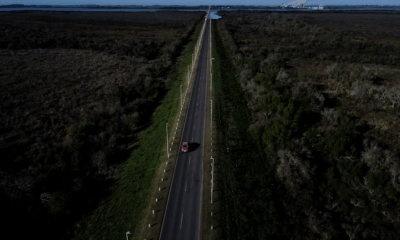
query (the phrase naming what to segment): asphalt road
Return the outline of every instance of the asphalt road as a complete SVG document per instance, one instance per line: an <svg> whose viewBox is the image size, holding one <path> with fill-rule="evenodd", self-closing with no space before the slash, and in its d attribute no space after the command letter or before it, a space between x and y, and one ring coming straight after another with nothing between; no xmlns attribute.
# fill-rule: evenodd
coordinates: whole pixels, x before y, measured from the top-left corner
<svg viewBox="0 0 400 240"><path fill-rule="evenodd" d="M178 156L168 200L167 207L160 236L161 240L195 240L199 238L200 222L201 191L202 183L203 144L205 116L206 92L207 65L209 34L209 19L206 25L201 49L192 92L189 103L189 106L185 122L182 140L180 146L181 148L183 142L189 142L189 152L184 153L180 152Z"/></svg>

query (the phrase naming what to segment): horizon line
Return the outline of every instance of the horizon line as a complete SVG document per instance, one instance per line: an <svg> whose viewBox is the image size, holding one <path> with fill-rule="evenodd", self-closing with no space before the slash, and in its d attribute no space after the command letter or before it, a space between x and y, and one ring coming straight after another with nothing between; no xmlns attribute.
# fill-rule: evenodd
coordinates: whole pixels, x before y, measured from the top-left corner
<svg viewBox="0 0 400 240"><path fill-rule="evenodd" d="M126 5L109 5L89 4L64 4L66 5L58 4L22 4L14 3L12 4L6 4L0 5L1 6L19 5L26 6L183 6L188 7L188 6L192 7L201 6L282 6L280 5L272 5L274 4L268 5L239 5L219 4L209 5L205 4L201 5L175 4L166 5L156 4L148 5L144 4ZM328 4L330 5L324 4L308 4L303 6L325 5L323 6L400 6L400 4L398 5L391 5L371 4L354 4L336 5Z"/></svg>

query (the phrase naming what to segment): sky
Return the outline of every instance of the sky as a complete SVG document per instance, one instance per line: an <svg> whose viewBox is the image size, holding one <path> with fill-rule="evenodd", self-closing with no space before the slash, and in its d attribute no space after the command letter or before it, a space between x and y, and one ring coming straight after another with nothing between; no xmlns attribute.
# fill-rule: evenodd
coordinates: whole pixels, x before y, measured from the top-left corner
<svg viewBox="0 0 400 240"><path fill-rule="evenodd" d="M40 5L77 5L86 4L109 5L151 5L155 4L164 5L280 5L284 2L288 3L294 0L0 0L0 5L11 4ZM400 0L310 0L304 5L400 5Z"/></svg>

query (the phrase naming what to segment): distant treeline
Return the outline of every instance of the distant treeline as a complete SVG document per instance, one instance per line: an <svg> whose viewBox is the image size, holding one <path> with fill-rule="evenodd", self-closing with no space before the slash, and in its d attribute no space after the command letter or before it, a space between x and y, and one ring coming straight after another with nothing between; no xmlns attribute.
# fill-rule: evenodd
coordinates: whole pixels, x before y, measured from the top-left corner
<svg viewBox="0 0 400 240"><path fill-rule="evenodd" d="M174 5L105 5L103 6L91 4L92 5L35 5L13 4L8 5L0 5L0 8L56 8L74 8L107 9L207 9L210 7L207 5L190 6ZM324 9L357 9L361 8L366 9L374 9L379 8L386 9L391 8L396 9L400 6L386 5L324 5ZM272 6L266 6L258 5L260 6L244 5L213 5L212 9L260 9L275 9L282 7L278 5ZM304 8L312 7L318 5L308 5Z"/></svg>

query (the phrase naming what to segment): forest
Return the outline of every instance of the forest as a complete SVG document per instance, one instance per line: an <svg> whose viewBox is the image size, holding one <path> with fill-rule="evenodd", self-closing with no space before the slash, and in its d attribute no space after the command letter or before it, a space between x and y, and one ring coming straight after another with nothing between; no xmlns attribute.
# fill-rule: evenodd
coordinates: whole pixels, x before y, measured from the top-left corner
<svg viewBox="0 0 400 240"><path fill-rule="evenodd" d="M400 144L399 139L400 95L399 80L400 54L399 29L393 26L400 24L400 14L394 12L330 13L295 12L259 12L233 11L219 13L222 18L213 22L214 54L215 58L213 72L217 102L216 110L220 171L217 185L220 193L219 235L226 239L397 239L399 234L400 208Z"/></svg>
<svg viewBox="0 0 400 240"><path fill-rule="evenodd" d="M55 234L62 239L71 239L70 228L76 227L105 199L109 196L115 183L119 181L124 170L124 163L133 149L137 148L139 136L150 124L150 118L176 79L170 75L177 58L205 13L201 12L147 12L124 13L101 12L40 12L20 11L0 13L0 99L0 193L1 211L7 222L4 226L5 234L18 232L19 237L39 237L43 239L54 239Z"/></svg>

